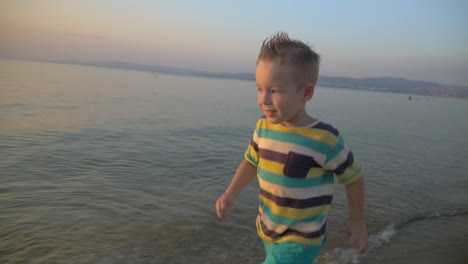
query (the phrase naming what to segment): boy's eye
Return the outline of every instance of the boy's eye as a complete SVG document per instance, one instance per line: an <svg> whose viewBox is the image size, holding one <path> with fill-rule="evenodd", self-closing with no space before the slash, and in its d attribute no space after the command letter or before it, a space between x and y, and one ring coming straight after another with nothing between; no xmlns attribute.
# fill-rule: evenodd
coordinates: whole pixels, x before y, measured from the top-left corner
<svg viewBox="0 0 468 264"><path fill-rule="evenodd" d="M274 94L278 92L278 90L276 89L272 89L271 92L272 93Z"/></svg>

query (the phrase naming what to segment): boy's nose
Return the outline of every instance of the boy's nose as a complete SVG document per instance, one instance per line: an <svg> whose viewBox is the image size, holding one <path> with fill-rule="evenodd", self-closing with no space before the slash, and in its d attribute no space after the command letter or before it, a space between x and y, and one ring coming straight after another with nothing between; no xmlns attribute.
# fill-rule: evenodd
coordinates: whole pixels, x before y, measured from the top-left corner
<svg viewBox="0 0 468 264"><path fill-rule="evenodd" d="M259 93L259 103L262 104L267 104L265 105L271 104L271 102L269 94L265 92L261 93Z"/></svg>

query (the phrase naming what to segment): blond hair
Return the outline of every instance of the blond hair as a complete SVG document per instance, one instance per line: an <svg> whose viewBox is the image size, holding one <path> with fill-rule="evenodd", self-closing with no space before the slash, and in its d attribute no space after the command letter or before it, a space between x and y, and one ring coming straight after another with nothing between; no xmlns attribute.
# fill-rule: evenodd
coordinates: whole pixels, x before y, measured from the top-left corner
<svg viewBox="0 0 468 264"><path fill-rule="evenodd" d="M280 64L290 65L296 69L298 81L303 85L308 84L316 84L318 78L320 57L316 52L315 53L309 45L301 41L289 38L288 34L283 32L279 32L263 41L257 61L257 65L261 61L277 62Z"/></svg>

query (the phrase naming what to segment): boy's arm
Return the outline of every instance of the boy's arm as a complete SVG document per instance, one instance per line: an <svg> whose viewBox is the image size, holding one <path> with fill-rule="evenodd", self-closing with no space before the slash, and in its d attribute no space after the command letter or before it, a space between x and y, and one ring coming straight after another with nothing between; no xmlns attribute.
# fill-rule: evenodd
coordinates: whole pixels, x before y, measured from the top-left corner
<svg viewBox="0 0 468 264"><path fill-rule="evenodd" d="M218 199L215 206L216 208L218 218L222 219L226 218L230 209L234 203L235 200L243 189L250 183L257 173L257 168L250 163L245 159L240 163L240 164L230 184L224 193Z"/></svg>
<svg viewBox="0 0 468 264"><path fill-rule="evenodd" d="M349 211L349 218L348 223L346 229L350 236L350 243L354 246L358 246L358 254L364 254L368 247L368 236L365 218L365 190L364 177L362 177L354 182L350 184L346 185L346 191L348 203Z"/></svg>

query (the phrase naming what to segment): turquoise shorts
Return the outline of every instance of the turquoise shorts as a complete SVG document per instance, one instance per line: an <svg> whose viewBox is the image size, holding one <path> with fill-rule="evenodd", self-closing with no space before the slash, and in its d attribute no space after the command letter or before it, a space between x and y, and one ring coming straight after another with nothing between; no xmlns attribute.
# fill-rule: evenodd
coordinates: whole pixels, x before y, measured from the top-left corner
<svg viewBox="0 0 468 264"><path fill-rule="evenodd" d="M271 244L267 242L263 241L265 247L266 253L266 258L263 264L312 264L319 254L322 248L326 242L326 237L321 246L306 245L289 241L280 243Z"/></svg>

